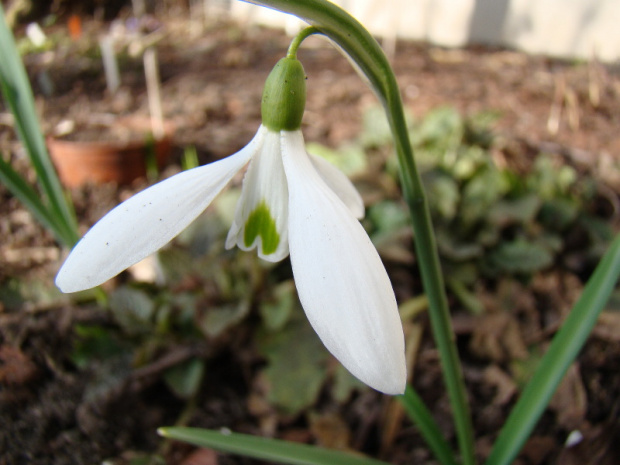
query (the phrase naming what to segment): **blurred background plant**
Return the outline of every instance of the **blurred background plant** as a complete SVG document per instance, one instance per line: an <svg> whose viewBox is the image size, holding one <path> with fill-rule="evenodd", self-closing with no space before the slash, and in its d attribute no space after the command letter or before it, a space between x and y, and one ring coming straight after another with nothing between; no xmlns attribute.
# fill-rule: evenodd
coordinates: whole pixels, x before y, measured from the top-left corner
<svg viewBox="0 0 620 465"><path fill-rule="evenodd" d="M16 129L35 171L40 194L11 165L4 155L0 153L0 179L42 224L52 232L60 243L69 247L75 244L78 238L77 225L71 201L63 193L58 177L50 159L35 110L32 90L15 44L13 36L6 23L3 10L0 5L0 86L5 101L12 113Z"/></svg>

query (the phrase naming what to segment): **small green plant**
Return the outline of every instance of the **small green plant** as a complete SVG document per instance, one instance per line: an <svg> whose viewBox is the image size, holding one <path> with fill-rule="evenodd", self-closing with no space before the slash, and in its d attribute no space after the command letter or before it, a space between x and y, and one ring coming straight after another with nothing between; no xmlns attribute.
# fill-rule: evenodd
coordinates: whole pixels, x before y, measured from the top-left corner
<svg viewBox="0 0 620 465"><path fill-rule="evenodd" d="M580 275L581 269L570 269L572 256L580 256L586 261L598 261L613 239L614 233L611 225L595 215L592 206L595 200L595 181L584 177L578 179L574 168L554 162L551 156L543 153L536 158L529 174L523 176L510 168L498 168L491 155L494 142L490 128L497 115L486 113L465 119L449 106L430 111L420 122L409 121L409 130L417 158L420 162L422 180L429 195L429 206L433 220L439 253L448 286L467 308L479 313L483 305L466 289L482 279L493 280L510 277L526 281L535 273L559 264ZM369 208L367 226L377 247L387 257L394 249L400 257L409 245L411 234L402 234L408 227L408 217L405 205L397 199L385 199ZM339 155L344 164L352 152L351 147L386 160L387 169L398 180L391 139L376 129L388 127L384 115L371 107L365 115L363 131L357 140L348 143ZM573 245L569 244L574 237L584 238ZM316 147L317 152L325 152L324 148Z"/></svg>
<svg viewBox="0 0 620 465"><path fill-rule="evenodd" d="M37 176L37 181L40 192L28 183L11 165L4 154L0 154L0 180L56 238L62 244L69 247L75 244L79 237L75 216L71 202L63 191L49 156L36 114L32 91L24 68L16 48L14 39L6 23L3 10L0 5L0 86L5 101L13 115L17 131Z"/></svg>

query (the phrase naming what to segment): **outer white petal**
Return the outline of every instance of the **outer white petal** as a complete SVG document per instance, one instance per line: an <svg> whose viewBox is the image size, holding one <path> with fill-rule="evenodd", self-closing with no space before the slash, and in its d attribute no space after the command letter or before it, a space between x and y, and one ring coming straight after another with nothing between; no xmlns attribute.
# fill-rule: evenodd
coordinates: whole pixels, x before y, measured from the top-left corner
<svg viewBox="0 0 620 465"><path fill-rule="evenodd" d="M354 375L373 388L389 394L404 393L406 378L403 331L392 287L379 256L363 228L344 204L322 180L313 167L305 151L301 134L290 132L283 134L283 162L289 186L289 238L293 271L300 300L310 322L329 351Z"/></svg>
<svg viewBox="0 0 620 465"><path fill-rule="evenodd" d="M236 245L243 250L247 251L256 248L260 257L268 261L275 262L282 260L289 254L288 239L288 189L282 161L280 132L271 131L264 127L260 127L264 134L263 142L251 161L243 181L242 192L235 213L235 217L226 241L226 248L231 248ZM256 235L257 229L264 233Z"/></svg>
<svg viewBox="0 0 620 465"><path fill-rule="evenodd" d="M309 154L313 165L316 169L323 180L327 184L329 188L333 190L351 211L356 218L360 219L364 217L364 203L359 193L347 176L326 160L314 154Z"/></svg>
<svg viewBox="0 0 620 465"><path fill-rule="evenodd" d="M222 160L177 174L135 195L112 210L93 226L74 248L56 276L56 285L64 292L75 292L99 285L159 249L177 235L203 211L232 178L248 161L261 143L262 135L261 130L243 150Z"/></svg>

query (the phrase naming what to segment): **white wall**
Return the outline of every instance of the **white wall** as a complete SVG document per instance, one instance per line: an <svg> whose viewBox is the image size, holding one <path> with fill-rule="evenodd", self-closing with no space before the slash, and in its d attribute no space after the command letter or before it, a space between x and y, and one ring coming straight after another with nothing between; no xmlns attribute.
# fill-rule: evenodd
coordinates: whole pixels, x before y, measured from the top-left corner
<svg viewBox="0 0 620 465"><path fill-rule="evenodd" d="M578 58L589 59L595 56L602 61L613 62L620 59L620 0L331 0L346 9L374 34L384 38L404 38L428 41L442 46L459 46L469 43L481 43L505 45L533 53L538 53L565 58ZM286 27L292 32L300 25L295 18L264 8L233 0L232 11L235 17L273 26Z"/></svg>

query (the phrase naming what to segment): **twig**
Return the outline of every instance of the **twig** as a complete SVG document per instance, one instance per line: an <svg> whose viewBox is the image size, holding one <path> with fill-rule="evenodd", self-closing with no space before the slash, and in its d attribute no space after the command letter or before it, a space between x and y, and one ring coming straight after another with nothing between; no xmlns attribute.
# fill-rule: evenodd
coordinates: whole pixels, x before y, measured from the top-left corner
<svg viewBox="0 0 620 465"><path fill-rule="evenodd" d="M102 55L107 87L110 93L114 93L120 85L120 76L113 45L113 38L107 34L100 39L99 43Z"/></svg>
<svg viewBox="0 0 620 465"><path fill-rule="evenodd" d="M152 47L148 47L144 53L144 65L145 71L147 92L153 135L156 139L161 139L165 135L163 119L163 113L161 101L160 84L156 50Z"/></svg>

